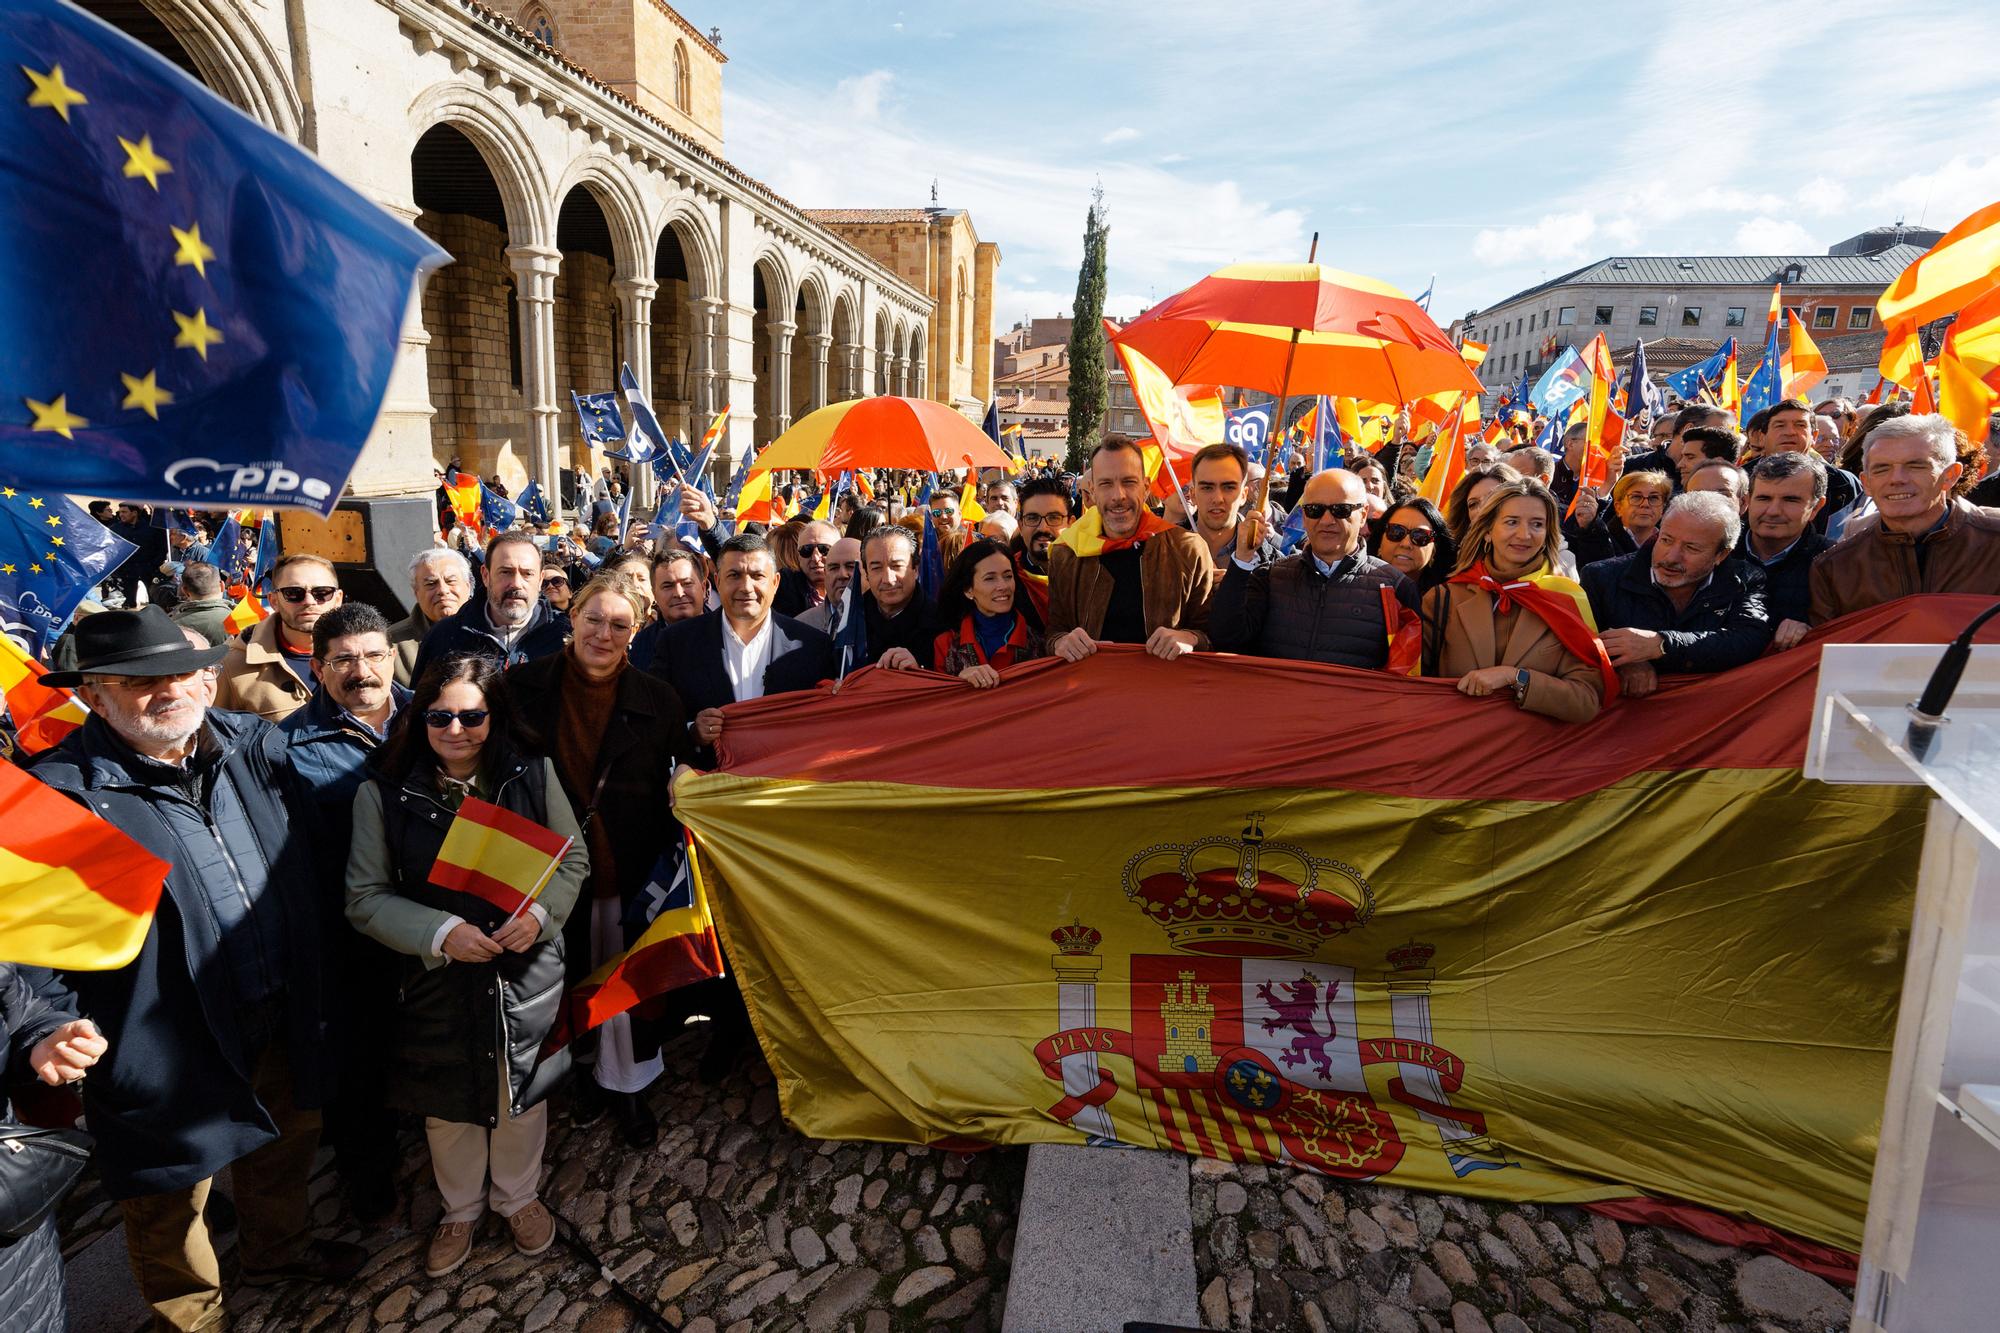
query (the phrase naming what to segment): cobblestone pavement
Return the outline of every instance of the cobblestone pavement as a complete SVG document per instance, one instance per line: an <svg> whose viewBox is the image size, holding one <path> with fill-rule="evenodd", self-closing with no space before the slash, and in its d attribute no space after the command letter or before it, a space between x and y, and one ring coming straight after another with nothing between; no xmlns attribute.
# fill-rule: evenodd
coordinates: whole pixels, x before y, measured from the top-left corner
<svg viewBox="0 0 2000 1333"><path fill-rule="evenodd" d="M1372 1333L1809 1333L1847 1328L1851 1294L1771 1256L1714 1245L1675 1230L1623 1225L1573 1207L1491 1202L1370 1185L1346 1185L1296 1171L1202 1160L1193 1163L1192 1204L1202 1323L1212 1330L1368 1330Z"/></svg>
<svg viewBox="0 0 2000 1333"><path fill-rule="evenodd" d="M970 1156L906 1146L812 1141L784 1127L770 1073L759 1060L712 1089L694 1078L705 1038L698 1026L667 1046L667 1071L649 1097L662 1126L656 1150L631 1151L606 1119L578 1129L559 1104L551 1123L543 1197L572 1221L617 1277L690 1333L863 1330L998 1329L1025 1163L1024 1150L996 1150ZM295 1284L269 1289L232 1288L227 1302L235 1332L536 1333L541 1330L613 1333L640 1327L593 1267L561 1246L532 1259L516 1255L499 1220L488 1216L470 1262L442 1280L425 1277L422 1254L440 1209L419 1134L408 1136L400 1209L386 1225L360 1232L341 1213L335 1178L324 1168L314 1180L315 1223L374 1252L366 1268L342 1291ZM89 1189L66 1206L65 1250L72 1253L118 1220L115 1207Z"/></svg>

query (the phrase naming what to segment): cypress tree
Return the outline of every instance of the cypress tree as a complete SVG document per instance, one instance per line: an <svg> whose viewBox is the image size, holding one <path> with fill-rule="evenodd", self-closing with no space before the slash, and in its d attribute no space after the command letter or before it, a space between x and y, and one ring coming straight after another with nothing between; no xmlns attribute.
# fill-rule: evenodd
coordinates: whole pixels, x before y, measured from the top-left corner
<svg viewBox="0 0 2000 1333"><path fill-rule="evenodd" d="M1095 188L1087 218L1082 259L1072 314L1073 324L1068 350L1068 431L1065 469L1080 473L1098 439L1107 406L1108 391L1105 367L1106 346L1102 323L1106 283L1106 239L1108 232L1104 219L1102 186Z"/></svg>

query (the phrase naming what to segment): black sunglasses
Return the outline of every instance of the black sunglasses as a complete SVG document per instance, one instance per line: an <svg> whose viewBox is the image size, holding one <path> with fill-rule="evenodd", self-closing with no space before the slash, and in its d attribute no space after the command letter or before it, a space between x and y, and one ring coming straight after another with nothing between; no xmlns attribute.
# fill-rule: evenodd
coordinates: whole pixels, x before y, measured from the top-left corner
<svg viewBox="0 0 2000 1333"><path fill-rule="evenodd" d="M544 579L542 587L556 586L568 587L568 577L561 575L550 575Z"/></svg>
<svg viewBox="0 0 2000 1333"><path fill-rule="evenodd" d="M797 548L798 555L804 558L816 556L823 557L830 553L830 544L816 543L800 544Z"/></svg>
<svg viewBox="0 0 2000 1333"><path fill-rule="evenodd" d="M1420 549L1432 545L1435 540L1435 534L1429 529L1408 527L1402 524L1391 524L1384 527L1383 536L1385 540L1399 542L1406 541Z"/></svg>
<svg viewBox="0 0 2000 1333"><path fill-rule="evenodd" d="M322 586L304 587L279 587L275 591L288 602L294 604L302 603L309 595L315 603L324 603L329 601L340 592L336 586Z"/></svg>
<svg viewBox="0 0 2000 1333"><path fill-rule="evenodd" d="M430 729L447 730L455 719L465 728L469 730L484 724L489 716L489 709L470 709L455 711L432 708L424 713L424 721Z"/></svg>
<svg viewBox="0 0 2000 1333"><path fill-rule="evenodd" d="M1342 503L1305 503L1298 506L1307 519L1316 521L1330 513L1335 519L1345 521L1358 512L1366 512L1366 503Z"/></svg>

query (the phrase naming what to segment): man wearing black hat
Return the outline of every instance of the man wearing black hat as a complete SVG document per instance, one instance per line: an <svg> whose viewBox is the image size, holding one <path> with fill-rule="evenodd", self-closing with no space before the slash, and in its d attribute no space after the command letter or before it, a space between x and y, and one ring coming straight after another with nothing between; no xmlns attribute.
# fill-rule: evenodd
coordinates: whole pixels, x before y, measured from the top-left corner
<svg viewBox="0 0 2000 1333"><path fill-rule="evenodd" d="M293 807L284 746L274 726L250 714L210 709L214 670L225 650L192 646L164 611L151 607L87 616L74 630L78 667L42 676L43 685L74 686L93 711L83 727L32 762L32 775L96 813L171 865L155 919L135 961L112 972L65 972L61 978L112 1043L112 1052L82 1088L104 1184L121 1203L133 1270L161 1327L204 1328L221 1318L221 1275L203 1216L214 1175L232 1166L244 1281L259 1285L293 1279L333 1281L353 1275L366 1257L360 1247L309 1238L307 1189L317 1138L321 1075L320 910L306 847L290 831L310 818Z"/></svg>

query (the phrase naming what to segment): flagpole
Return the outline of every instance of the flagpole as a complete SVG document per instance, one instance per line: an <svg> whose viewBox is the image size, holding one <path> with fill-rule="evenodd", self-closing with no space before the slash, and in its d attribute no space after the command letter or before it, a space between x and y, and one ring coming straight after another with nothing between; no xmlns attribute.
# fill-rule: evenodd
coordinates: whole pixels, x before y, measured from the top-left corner
<svg viewBox="0 0 2000 1333"><path fill-rule="evenodd" d="M1287 439L1284 417L1288 406L1290 374L1301 330L1295 326L1290 330L1277 404L1273 420L1273 427L1281 441ZM1274 465L1267 465L1259 490L1257 509L1260 514L1267 510L1272 476L1275 470ZM1311 239L1307 264L1316 263L1318 233L1314 232Z"/></svg>
<svg viewBox="0 0 2000 1333"><path fill-rule="evenodd" d="M552 878L556 870L567 853L574 846L574 836L565 839L561 847L522 902L510 913L503 925L510 924L520 916L536 900Z"/></svg>

